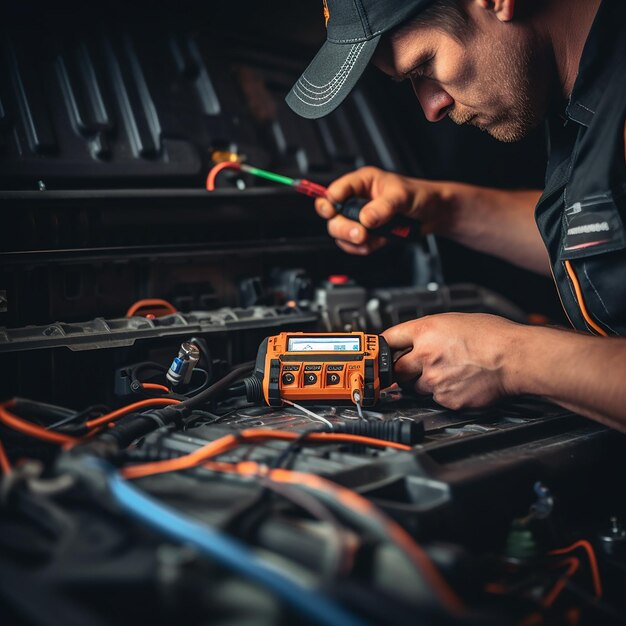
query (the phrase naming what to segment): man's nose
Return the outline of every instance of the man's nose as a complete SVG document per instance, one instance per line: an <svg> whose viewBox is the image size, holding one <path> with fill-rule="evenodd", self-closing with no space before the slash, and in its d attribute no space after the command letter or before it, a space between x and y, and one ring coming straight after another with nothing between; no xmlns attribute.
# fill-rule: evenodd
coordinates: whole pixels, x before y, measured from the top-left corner
<svg viewBox="0 0 626 626"><path fill-rule="evenodd" d="M446 115L448 111L454 104L454 99L433 80L423 79L412 80L412 86L415 94L418 99L426 117L431 122L437 122L443 119Z"/></svg>

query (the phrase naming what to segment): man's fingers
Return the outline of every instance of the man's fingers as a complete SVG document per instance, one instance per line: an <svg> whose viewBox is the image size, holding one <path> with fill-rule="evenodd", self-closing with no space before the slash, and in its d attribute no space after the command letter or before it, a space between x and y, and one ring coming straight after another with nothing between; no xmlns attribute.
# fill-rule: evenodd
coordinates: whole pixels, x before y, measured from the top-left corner
<svg viewBox="0 0 626 626"><path fill-rule="evenodd" d="M388 222L403 204L401 187L394 189L389 197L378 197L371 200L362 208L358 221L349 220L336 212L333 205L344 201L351 197L371 197L381 193L381 179L389 175L374 167L365 167L340 177L328 187L327 198L316 199L315 206L318 214L328 220L328 232L343 250L352 254L368 254L386 244L386 239L372 235L369 230Z"/></svg>
<svg viewBox="0 0 626 626"><path fill-rule="evenodd" d="M394 373L394 378L400 383L405 383L420 376L422 371L421 364L414 353L411 351L396 360L393 367Z"/></svg>
<svg viewBox="0 0 626 626"><path fill-rule="evenodd" d="M371 196L371 187L375 176L380 175L381 171L373 167L364 167L343 176L332 182L328 188L328 197L334 202L342 202L351 196L364 197L366 198Z"/></svg>
<svg viewBox="0 0 626 626"><path fill-rule="evenodd" d="M317 212L322 218L326 219L330 219L336 215L336 212L330 201L325 198L316 198L315 203L315 208Z"/></svg>
<svg viewBox="0 0 626 626"><path fill-rule="evenodd" d="M389 345L392 350L403 350L409 347L413 346L415 337L417 332L415 319L392 327L381 333Z"/></svg>
<svg viewBox="0 0 626 626"><path fill-rule="evenodd" d="M327 228L330 236L334 238L341 249L351 254L366 255L382 247L388 242L386 238L371 235L360 223L348 219L340 215L337 215L329 220Z"/></svg>
<svg viewBox="0 0 626 626"><path fill-rule="evenodd" d="M386 244L386 239L377 238L372 241L362 245L356 245L336 239L336 244L344 251L350 254L365 256L370 254Z"/></svg>
<svg viewBox="0 0 626 626"><path fill-rule="evenodd" d="M423 375L422 363L413 350L398 358L394 364L394 378L400 386L406 389L410 389L421 395L432 395L434 391L434 387L430 378Z"/></svg>
<svg viewBox="0 0 626 626"><path fill-rule="evenodd" d="M345 252L349 254L364 256L368 255L371 251L367 245L357 246L340 240L336 240L337 246Z"/></svg>
<svg viewBox="0 0 626 626"><path fill-rule="evenodd" d="M396 214L406 210L409 205L409 196L405 185L400 177L386 173L374 167L363 167L336 180L328 187L327 196L324 200L328 200L328 204L321 202L316 203L316 207L321 215L327 219L333 216L333 204L342 203L351 197L364 198L370 199L361 209L359 220L366 228L372 229L378 227L387 222Z"/></svg>
<svg viewBox="0 0 626 626"><path fill-rule="evenodd" d="M378 198L370 201L362 207L359 216L359 222L368 229L374 229L389 221L395 214L399 213L400 206L391 199L383 198ZM330 219L338 214L336 210L327 198L318 198L315 203L315 207L319 215L326 219Z"/></svg>
<svg viewBox="0 0 626 626"><path fill-rule="evenodd" d="M431 382L427 381L428 380L421 375L415 382L413 386L414 391L419 394L424 395L433 395L434 391L434 388Z"/></svg>
<svg viewBox="0 0 626 626"><path fill-rule="evenodd" d="M356 245L364 244L368 238L368 233L365 227L356 222L339 215L328 221L328 231L331 237Z"/></svg>
<svg viewBox="0 0 626 626"><path fill-rule="evenodd" d="M402 206L401 199L387 196L374 199L367 203L361 210L359 217L360 222L366 227L371 229L376 228L389 221L395 215L399 213Z"/></svg>

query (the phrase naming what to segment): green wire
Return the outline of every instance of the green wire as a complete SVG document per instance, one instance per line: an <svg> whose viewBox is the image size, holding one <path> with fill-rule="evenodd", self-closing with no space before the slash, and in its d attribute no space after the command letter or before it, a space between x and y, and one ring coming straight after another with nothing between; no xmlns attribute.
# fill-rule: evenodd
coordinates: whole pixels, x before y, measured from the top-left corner
<svg viewBox="0 0 626 626"><path fill-rule="evenodd" d="M291 178L277 174L261 169L243 164L241 166L241 170L251 174L260 178L263 178L271 181L290 186L295 186L295 180Z"/></svg>

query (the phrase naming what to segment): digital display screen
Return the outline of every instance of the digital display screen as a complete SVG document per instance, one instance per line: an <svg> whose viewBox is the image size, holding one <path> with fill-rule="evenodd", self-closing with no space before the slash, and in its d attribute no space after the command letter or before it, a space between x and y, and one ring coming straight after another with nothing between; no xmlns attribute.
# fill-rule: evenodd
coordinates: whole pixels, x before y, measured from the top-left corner
<svg viewBox="0 0 626 626"><path fill-rule="evenodd" d="M318 337L312 336L310 337L289 337L287 351L303 352L305 351L322 352L337 352L360 351L360 337L322 336Z"/></svg>

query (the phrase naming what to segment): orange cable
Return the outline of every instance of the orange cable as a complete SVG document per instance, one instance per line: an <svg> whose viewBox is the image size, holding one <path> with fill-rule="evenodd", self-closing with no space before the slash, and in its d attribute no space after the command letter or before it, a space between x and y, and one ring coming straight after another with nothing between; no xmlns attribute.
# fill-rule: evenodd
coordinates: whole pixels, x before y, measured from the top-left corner
<svg viewBox="0 0 626 626"><path fill-rule="evenodd" d="M167 386L156 383L141 383L141 385L142 389L149 390L158 390L163 391L170 394L170 390Z"/></svg>
<svg viewBox="0 0 626 626"><path fill-rule="evenodd" d="M216 178L218 173L225 169L234 169L241 170L239 163L235 162L227 162L222 162L214 166L209 172L207 176L206 183L206 191L215 191L215 186Z"/></svg>
<svg viewBox="0 0 626 626"><path fill-rule="evenodd" d="M565 624L568 626L576 626L580 623L581 615L581 607L572 606L567 609L564 614Z"/></svg>
<svg viewBox="0 0 626 626"><path fill-rule="evenodd" d="M9 474L12 470L12 468L4 447L0 439L0 468L4 474Z"/></svg>
<svg viewBox="0 0 626 626"><path fill-rule="evenodd" d="M346 506L355 509L368 518L375 518L385 529L397 546L401 547L419 568L448 608L455 613L459 613L463 608L463 603L441 575L423 549L415 543L408 533L394 521L381 514L373 504L355 492L316 475L279 469L267 470L255 462L234 463L204 462L203 467L215 471L234 473L244 476L258 475L271 481L299 486L304 485L316 490L329 492ZM217 446L218 440L209 444L216 450L221 450L238 445L237 438L231 434L221 439L235 440L233 446L228 446L226 441ZM127 478L135 478L134 468L158 465L158 463L150 463L143 466L136 466L123 469L120 473ZM149 475L147 472L140 475Z"/></svg>
<svg viewBox="0 0 626 626"><path fill-rule="evenodd" d="M575 291L578 305L582 313L584 318L590 327L594 329L600 336L608 336L608 333L595 322L587 311L579 281L569 260L565 260L564 264Z"/></svg>
<svg viewBox="0 0 626 626"><path fill-rule="evenodd" d="M128 310L125 317L130 317L134 316L137 312L139 310L146 307L160 307L168 310L169 314L177 313L177 309L173 305L167 301L162 299L143 299L134 303Z"/></svg>
<svg viewBox="0 0 626 626"><path fill-rule="evenodd" d="M217 456L237 447L240 443L235 435L227 435L198 449L191 453L178 458L135 465L124 468L120 472L122 476L128 479L133 479L173 471L180 471L192 468L201 464L213 456Z"/></svg>
<svg viewBox="0 0 626 626"><path fill-rule="evenodd" d="M64 444L73 443L77 441L75 437L48 430L21 418L8 411L6 407L15 405L15 401L10 401L0 405L0 422L12 429L27 435L46 441L59 444Z"/></svg>
<svg viewBox="0 0 626 626"><path fill-rule="evenodd" d="M329 441L354 443L379 447L388 447L403 451L411 451L411 446L381 439L365 436L342 433L311 433L306 437L306 441ZM276 439L285 440L295 440L301 435L288 431L256 429L246 429L239 432L246 439L252 438L256 440Z"/></svg>
<svg viewBox="0 0 626 626"><path fill-rule="evenodd" d="M555 555L559 555L566 554L573 551L578 548L582 548L586 551L590 564L592 575L595 594L597 598L601 598L603 594L602 586L595 552L590 542L586 540L580 540L566 547L550 551L550 554Z"/></svg>
<svg viewBox="0 0 626 626"><path fill-rule="evenodd" d="M301 434L287 431L256 429L246 429L241 431L236 435L227 435L210 443L187 455L173 459L142 464L124 468L121 472L125 478L135 478L172 471L179 471L191 468L213 457L231 450L242 444L274 439L285 440L296 440ZM398 450L407 451L411 450L410 446L364 436L336 433L310 433L306 440L356 443L381 447L391 447Z"/></svg>
<svg viewBox="0 0 626 626"><path fill-rule="evenodd" d="M225 471L235 471L242 475L259 474L276 482L308 486L314 489L330 492L347 507L358 510L362 515L375 518L386 530L396 544L404 549L428 579L444 603L455 612L462 610L462 603L437 570L428 556L400 525L380 514L376 507L366 499L353 491L335 484L316 475L277 469L262 472L259 465L253 462L235 464L224 464ZM287 431L270 431L259 429L246 429L235 435L227 435L208 444L190 454L180 458L128 467L121 470L121 474L126 478L136 478L165 472L191 468L211 458L237 447L242 443L270 439L296 440L300 434ZM396 448L408 451L410 446L362 436L336 433L312 433L306 438L319 441L337 441L357 443ZM217 469L215 463L205 463L206 469Z"/></svg>
<svg viewBox="0 0 626 626"><path fill-rule="evenodd" d="M256 474L275 482L299 486L303 485L315 490L330 493L346 507L357 511L362 515L368 518L375 519L384 529L396 545L401 548L417 566L419 571L423 574L442 602L448 609L457 614L463 610L463 603L439 572L428 555L399 524L379 511L377 507L364 497L349 489L314 474L299 472L283 469L264 470L255 462L238 463L237 470L241 475Z"/></svg>
<svg viewBox="0 0 626 626"><path fill-rule="evenodd" d="M138 409L153 406L158 406L176 404L180 403L180 400L171 398L158 397L160 398L150 398L142 400L120 408L97 418L87 421L84 425L89 429L91 429L108 423L126 414L131 413Z"/></svg>
<svg viewBox="0 0 626 626"><path fill-rule="evenodd" d="M532 614L528 615L520 622L519 622L517 626L538 626L544 622L543 616L538 612L533 612Z"/></svg>
<svg viewBox="0 0 626 626"><path fill-rule="evenodd" d="M569 557L558 564L558 566L568 564L568 567L566 571L554 585L550 592L545 597L542 602L543 608L548 608L552 606L565 587L569 579L576 573L580 566L580 560L576 557Z"/></svg>

